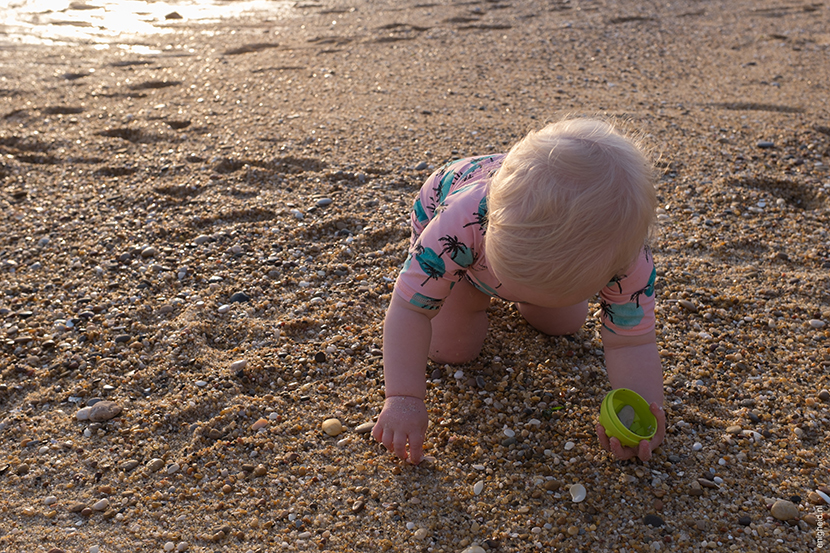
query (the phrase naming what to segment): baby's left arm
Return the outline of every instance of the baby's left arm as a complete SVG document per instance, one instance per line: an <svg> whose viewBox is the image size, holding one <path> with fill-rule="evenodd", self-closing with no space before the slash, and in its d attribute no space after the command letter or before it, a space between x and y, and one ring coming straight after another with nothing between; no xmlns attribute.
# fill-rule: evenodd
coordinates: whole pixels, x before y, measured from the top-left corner
<svg viewBox="0 0 830 553"><path fill-rule="evenodd" d="M643 461L648 461L652 453L661 443L665 435L666 422L663 407L664 394L663 389L662 368L656 343L655 331L637 336L621 336L603 327L602 332L608 378L612 389L627 388L636 392L648 402L657 419L658 427L655 436L649 441L643 440L638 448L623 447L617 438L608 439L602 426L598 424L597 431L601 444L621 459L627 459L637 456Z"/></svg>

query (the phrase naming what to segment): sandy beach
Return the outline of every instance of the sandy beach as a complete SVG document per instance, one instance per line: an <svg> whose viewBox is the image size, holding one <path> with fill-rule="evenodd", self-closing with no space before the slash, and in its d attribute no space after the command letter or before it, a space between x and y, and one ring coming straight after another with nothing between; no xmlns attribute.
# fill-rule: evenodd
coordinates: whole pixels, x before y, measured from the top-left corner
<svg viewBox="0 0 830 553"><path fill-rule="evenodd" d="M0 553L379 551L458 553L537 551L708 551L811 552L827 548L830 471L830 5L751 0L664 3L585 0L436 2L323 0L296 4L285 15L202 24L173 19L161 23L166 32L103 48L90 44L44 46L5 44L0 52ZM652 244L657 272L657 337L663 363L668 423L666 440L650 462L617 461L599 446L594 430L603 396L609 391L596 316L576 336L551 338L529 328L512 305L493 302L485 348L473 364L427 366L428 461L416 467L391 457L368 433L383 403L382 319L409 241L409 208L422 181L452 158L505 151L526 132L568 115L609 117L645 142L658 168L659 223ZM573 502L571 485L586 489L585 500Z"/></svg>

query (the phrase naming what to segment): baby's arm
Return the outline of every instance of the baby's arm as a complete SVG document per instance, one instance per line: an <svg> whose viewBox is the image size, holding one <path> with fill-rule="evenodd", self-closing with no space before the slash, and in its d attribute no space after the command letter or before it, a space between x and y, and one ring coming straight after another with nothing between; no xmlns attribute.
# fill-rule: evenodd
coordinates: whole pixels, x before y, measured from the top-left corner
<svg viewBox="0 0 830 553"><path fill-rule="evenodd" d="M623 447L616 438L608 439L601 425L597 425L597 430L602 446L612 451L618 458L627 459L636 456L646 462L651 456L651 452L660 445L665 435L665 414L663 410L663 391L662 368L656 343L655 331L639 336L621 336L603 328L602 333L606 362L606 369L612 389L627 388L639 393L649 404L658 421L658 428L654 437L649 441L643 440L638 448Z"/></svg>
<svg viewBox="0 0 830 553"><path fill-rule="evenodd" d="M406 445L409 444L409 459L415 465L423 459L423 444L428 424L428 416L424 402L426 391L425 372L431 338L431 319L438 311L426 311L409 304L394 292L384 323L383 355L386 401L372 432L374 438L403 460L407 457Z"/></svg>

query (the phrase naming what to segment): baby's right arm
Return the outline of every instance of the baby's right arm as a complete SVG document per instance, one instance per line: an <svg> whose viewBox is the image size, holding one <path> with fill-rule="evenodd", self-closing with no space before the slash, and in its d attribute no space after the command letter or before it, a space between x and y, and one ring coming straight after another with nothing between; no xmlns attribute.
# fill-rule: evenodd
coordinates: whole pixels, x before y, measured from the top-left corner
<svg viewBox="0 0 830 553"><path fill-rule="evenodd" d="M383 355L386 401L372 432L374 438L403 460L407 457L407 442L409 446L409 460L416 465L423 459L423 445L428 424L428 416L424 402L426 391L425 372L431 338L431 316L437 315L437 310L428 312L409 304L394 291L384 324Z"/></svg>

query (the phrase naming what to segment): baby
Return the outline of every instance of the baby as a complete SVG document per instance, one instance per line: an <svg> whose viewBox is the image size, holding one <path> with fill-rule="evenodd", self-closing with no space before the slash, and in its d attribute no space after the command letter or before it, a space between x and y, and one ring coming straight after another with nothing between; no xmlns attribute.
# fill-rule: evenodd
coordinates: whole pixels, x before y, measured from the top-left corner
<svg viewBox="0 0 830 553"><path fill-rule="evenodd" d="M552 336L576 333L586 320L589 299L599 292L607 373L612 388L630 388L647 399L659 426L653 439L640 441L639 447L623 447L615 436L609 440L600 424L596 429L601 445L620 459L637 457L646 462L665 437L662 370L656 344L654 318L654 266L646 241L652 226L656 202L651 166L639 148L604 121L572 119L549 125L519 141L508 153L464 159L449 163L428 178L413 206L410 253L398 278L384 324L383 354L386 400L372 435L400 458L416 464L422 460L428 416L425 404L427 359L448 364L468 363L479 354L488 329L487 310L492 297L515 303L522 316L539 331Z"/></svg>

